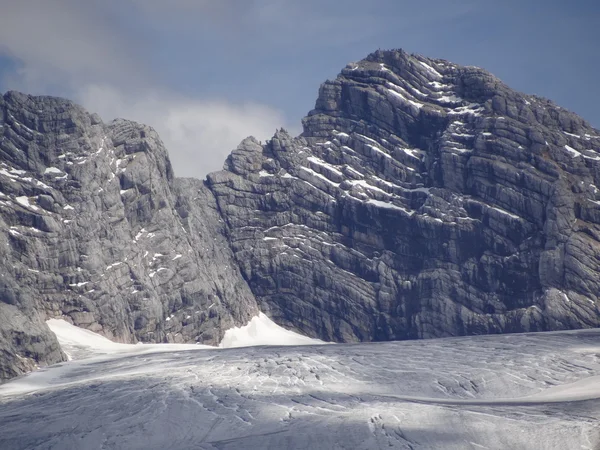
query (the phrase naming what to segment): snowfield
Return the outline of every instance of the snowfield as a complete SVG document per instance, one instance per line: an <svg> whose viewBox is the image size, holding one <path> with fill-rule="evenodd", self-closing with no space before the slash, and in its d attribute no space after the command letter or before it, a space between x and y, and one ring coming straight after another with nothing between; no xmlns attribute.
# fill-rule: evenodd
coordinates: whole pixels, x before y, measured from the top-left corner
<svg viewBox="0 0 600 450"><path fill-rule="evenodd" d="M240 348L216 348L192 345L137 345L115 344L102 337L60 321L48 322L71 360L0 385L0 449L428 449L600 449L600 330L502 335L384 343L327 345L281 329L261 315L247 326L229 331L222 343L223 347L257 344L316 344L304 346L260 346Z"/></svg>

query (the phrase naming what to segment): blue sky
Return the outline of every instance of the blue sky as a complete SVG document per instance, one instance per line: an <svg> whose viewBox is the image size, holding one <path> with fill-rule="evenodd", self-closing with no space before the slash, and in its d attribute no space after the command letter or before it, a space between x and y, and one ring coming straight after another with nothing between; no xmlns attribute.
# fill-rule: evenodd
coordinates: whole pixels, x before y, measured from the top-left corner
<svg viewBox="0 0 600 450"><path fill-rule="evenodd" d="M219 169L230 150L244 137L251 134L266 140L280 125L300 133L300 120L314 105L319 84L334 76L349 62L359 60L374 50L396 48L487 69L516 89L548 97L560 105L578 113L595 126L600 128L600 84L597 77L600 70L600 3L594 1L510 0L444 0L414 1L392 0L303 0L103 0L0 0L0 91L18 89L29 93L59 95L71 98L106 119L124 117L154 125L168 146L177 176L203 176L210 171Z"/></svg>

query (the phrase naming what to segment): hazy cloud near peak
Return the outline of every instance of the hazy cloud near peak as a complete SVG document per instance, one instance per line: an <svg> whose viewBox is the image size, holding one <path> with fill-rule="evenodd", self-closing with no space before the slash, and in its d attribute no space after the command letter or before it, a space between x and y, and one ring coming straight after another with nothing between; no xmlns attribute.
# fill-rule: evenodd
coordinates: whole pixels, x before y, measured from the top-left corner
<svg viewBox="0 0 600 450"><path fill-rule="evenodd" d="M264 141L272 137L276 129L285 125L285 118L281 112L269 107L257 103L234 104L221 100L201 100L187 99L177 94L150 92L141 95L137 93L132 95L109 86L93 85L80 90L77 95L78 101L104 118L109 119L122 117L149 125L156 129L166 145L177 176L202 178L211 171L221 170L226 157L246 137L251 135ZM299 129L291 127L292 133L299 133Z"/></svg>

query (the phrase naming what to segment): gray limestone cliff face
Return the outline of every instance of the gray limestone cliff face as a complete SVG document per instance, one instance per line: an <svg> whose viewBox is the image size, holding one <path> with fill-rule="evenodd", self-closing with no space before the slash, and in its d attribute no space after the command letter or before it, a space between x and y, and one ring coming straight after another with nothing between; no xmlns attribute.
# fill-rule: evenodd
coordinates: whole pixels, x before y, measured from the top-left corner
<svg viewBox="0 0 600 450"><path fill-rule="evenodd" d="M227 328L245 323L258 312L254 297L240 273L228 244L225 226L212 195L200 180L175 179L165 148L157 135L151 128L124 120L104 124L98 117L65 100L47 97L36 97L10 92L0 98L0 353L0 379L12 377L35 367L64 360L57 341L44 322L50 317L63 317L75 324L122 342L187 342L218 343Z"/></svg>
<svg viewBox="0 0 600 450"><path fill-rule="evenodd" d="M547 100L513 91L484 70L395 51L379 52L345 68L337 78L322 85L315 109L303 120L304 132L297 139L280 130L266 146L247 138L229 157L223 171L208 175L208 182L229 229L231 245L242 271L263 310L279 323L321 339L347 342L594 327L600 325L600 133L580 118Z"/></svg>

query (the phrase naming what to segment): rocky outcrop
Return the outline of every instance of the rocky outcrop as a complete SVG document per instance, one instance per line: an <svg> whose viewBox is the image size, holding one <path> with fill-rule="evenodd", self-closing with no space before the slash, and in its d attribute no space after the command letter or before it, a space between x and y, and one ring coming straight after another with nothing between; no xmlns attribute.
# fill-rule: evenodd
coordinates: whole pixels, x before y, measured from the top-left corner
<svg viewBox="0 0 600 450"><path fill-rule="evenodd" d="M64 358L53 335L43 321L51 317L66 317L75 324L123 342L197 342L217 344L227 328L244 323L257 312L257 305L234 260L214 198L200 180L175 179L165 148L157 135L151 128L121 119L107 124L68 101L46 97L33 97L11 92L0 98L0 311L0 378L9 378L41 364L56 362Z"/></svg>
<svg viewBox="0 0 600 450"><path fill-rule="evenodd" d="M120 341L218 343L225 329L245 322L260 309L282 325L324 340L352 342L559 329L600 326L600 191L600 133L579 117L543 99L515 92L484 70L395 51L378 52L345 68L337 78L322 85L315 109L303 120L304 132L296 139L281 129L264 145L249 137L228 157L223 171L210 174L205 181L174 178L165 148L153 129L121 119L107 124L66 100L7 93L0 101L0 379L65 358L44 322L49 317L65 317L76 324Z"/></svg>
<svg viewBox="0 0 600 450"><path fill-rule="evenodd" d="M231 235L231 245L245 277L263 309L278 322L321 339L348 342L576 328L600 326L599 280L600 220L600 134L579 117L543 99L515 92L484 70L395 51L378 52L357 63L349 64L336 79L322 84L315 109L303 120L304 132L297 139L280 130L265 146L248 138L230 156L223 171L207 176Z"/></svg>

